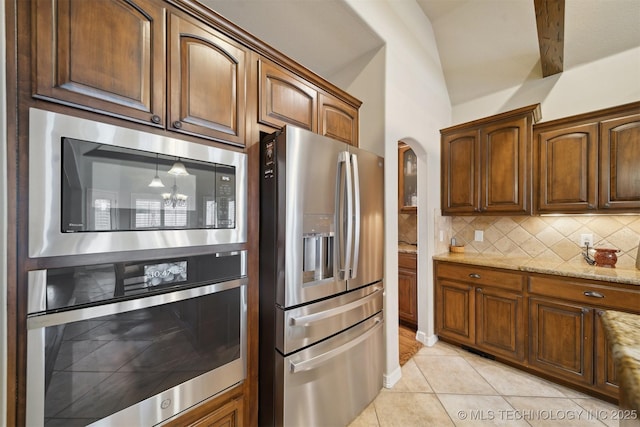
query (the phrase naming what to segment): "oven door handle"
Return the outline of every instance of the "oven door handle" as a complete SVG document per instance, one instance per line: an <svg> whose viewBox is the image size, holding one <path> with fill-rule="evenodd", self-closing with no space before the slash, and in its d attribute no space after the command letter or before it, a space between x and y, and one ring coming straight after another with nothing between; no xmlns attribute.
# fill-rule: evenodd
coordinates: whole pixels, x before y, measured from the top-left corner
<svg viewBox="0 0 640 427"><path fill-rule="evenodd" d="M367 339L372 335L376 333L378 329L382 327L383 320L381 316L374 319L374 326L356 338L341 346L306 360L299 362L290 361L290 369L291 373L295 373L312 370L339 355L351 349Z"/></svg>
<svg viewBox="0 0 640 427"><path fill-rule="evenodd" d="M290 318L289 323L292 326L307 326L312 323L324 320L347 312L362 306L368 303L372 300L378 297L378 295L383 289L379 287L375 287L372 293L355 301L348 303L338 307L303 316Z"/></svg>

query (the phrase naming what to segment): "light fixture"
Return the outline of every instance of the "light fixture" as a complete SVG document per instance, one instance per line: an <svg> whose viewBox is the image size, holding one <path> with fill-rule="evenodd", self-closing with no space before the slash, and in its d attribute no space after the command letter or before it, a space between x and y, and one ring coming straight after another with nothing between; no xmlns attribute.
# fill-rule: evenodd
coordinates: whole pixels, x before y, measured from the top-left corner
<svg viewBox="0 0 640 427"><path fill-rule="evenodd" d="M147 185L150 187L164 187L164 185L159 177L158 172L158 154L156 154L156 172L154 177L150 183Z"/></svg>
<svg viewBox="0 0 640 427"><path fill-rule="evenodd" d="M164 202L165 207L171 207L175 209L177 207L187 207L187 195L179 193L174 177L174 185L172 186L171 193L163 193L162 195Z"/></svg>
<svg viewBox="0 0 640 427"><path fill-rule="evenodd" d="M185 167L183 163L178 159L172 166L168 173L175 176L185 176L189 175L189 174Z"/></svg>

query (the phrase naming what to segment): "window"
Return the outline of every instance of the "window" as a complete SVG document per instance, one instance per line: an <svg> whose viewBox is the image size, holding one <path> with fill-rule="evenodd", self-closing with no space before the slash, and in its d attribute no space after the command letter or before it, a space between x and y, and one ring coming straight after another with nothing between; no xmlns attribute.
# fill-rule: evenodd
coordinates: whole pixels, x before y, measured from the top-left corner
<svg viewBox="0 0 640 427"><path fill-rule="evenodd" d="M161 210L162 202L157 199L151 199L135 198L135 228L146 228L161 227Z"/></svg>

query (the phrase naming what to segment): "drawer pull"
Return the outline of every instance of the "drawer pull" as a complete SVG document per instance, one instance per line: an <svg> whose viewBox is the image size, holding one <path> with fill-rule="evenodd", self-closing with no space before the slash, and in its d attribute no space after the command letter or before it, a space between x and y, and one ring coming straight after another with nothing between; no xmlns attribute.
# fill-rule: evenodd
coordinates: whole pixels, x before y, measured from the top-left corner
<svg viewBox="0 0 640 427"><path fill-rule="evenodd" d="M479 279L481 278L480 274L474 273L473 273L469 274L469 276L470 278Z"/></svg>
<svg viewBox="0 0 640 427"><path fill-rule="evenodd" d="M592 291L586 291L585 290L584 295L588 297L599 298L604 298L604 295L598 292Z"/></svg>

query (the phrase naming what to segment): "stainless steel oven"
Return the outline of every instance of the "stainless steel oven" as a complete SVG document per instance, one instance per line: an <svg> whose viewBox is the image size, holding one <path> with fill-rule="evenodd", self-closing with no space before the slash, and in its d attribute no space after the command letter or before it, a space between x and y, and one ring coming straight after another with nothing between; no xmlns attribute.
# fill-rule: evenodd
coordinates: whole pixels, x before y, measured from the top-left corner
<svg viewBox="0 0 640 427"><path fill-rule="evenodd" d="M29 257L40 257L191 246L246 243L246 201L247 195L246 154L238 152L32 108L30 112L29 157Z"/></svg>
<svg viewBox="0 0 640 427"><path fill-rule="evenodd" d="M242 382L246 375L246 250L157 260L144 260L29 271L29 314L27 320L27 426L87 425L106 426L139 425L155 425L222 391Z"/></svg>

